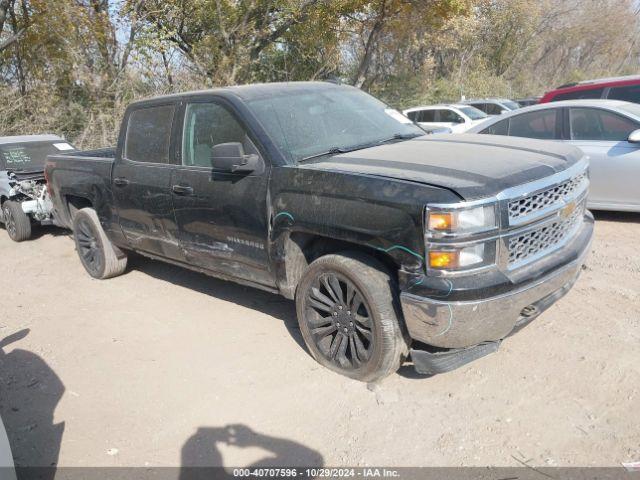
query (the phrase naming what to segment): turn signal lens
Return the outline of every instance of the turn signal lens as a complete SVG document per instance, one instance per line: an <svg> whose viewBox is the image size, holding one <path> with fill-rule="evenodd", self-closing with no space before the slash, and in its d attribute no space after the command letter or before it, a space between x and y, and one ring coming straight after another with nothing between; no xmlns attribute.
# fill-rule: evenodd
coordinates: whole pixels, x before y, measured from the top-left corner
<svg viewBox="0 0 640 480"><path fill-rule="evenodd" d="M450 248L446 250L433 250L429 251L429 267L433 269L446 270L456 270L481 266L489 261L494 261L494 248L488 248L485 243L462 248Z"/></svg>
<svg viewBox="0 0 640 480"><path fill-rule="evenodd" d="M448 269L457 268L459 261L459 251L429 251L429 264L431 268L442 269Z"/></svg>
<svg viewBox="0 0 640 480"><path fill-rule="evenodd" d="M449 231L453 229L453 213L429 213L429 224L428 226L429 230L440 231Z"/></svg>

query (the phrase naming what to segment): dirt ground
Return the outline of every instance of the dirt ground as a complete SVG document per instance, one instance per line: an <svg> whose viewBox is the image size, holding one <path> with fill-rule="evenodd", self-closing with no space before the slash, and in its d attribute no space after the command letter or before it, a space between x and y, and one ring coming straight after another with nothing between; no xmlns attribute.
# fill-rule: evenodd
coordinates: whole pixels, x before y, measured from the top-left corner
<svg viewBox="0 0 640 480"><path fill-rule="evenodd" d="M581 278L569 295L520 333L504 342L499 352L451 373L420 379L408 366L375 388L340 377L318 366L304 350L292 303L269 294L136 257L125 276L104 282L89 279L79 263L72 240L59 230L47 229L32 241L15 245L0 230L0 277L3 283L0 310L0 408L18 465L111 466L249 465L254 464L349 466L520 466L522 461L535 466L615 466L640 459L640 370L638 366L640 338L640 214L599 214L593 252Z"/></svg>

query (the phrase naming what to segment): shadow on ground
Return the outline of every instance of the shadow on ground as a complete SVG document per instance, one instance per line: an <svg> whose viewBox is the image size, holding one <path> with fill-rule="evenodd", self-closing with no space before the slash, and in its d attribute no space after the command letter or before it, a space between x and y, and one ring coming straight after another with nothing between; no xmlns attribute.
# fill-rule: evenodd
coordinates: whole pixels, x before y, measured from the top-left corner
<svg viewBox="0 0 640 480"><path fill-rule="evenodd" d="M230 281L222 280L183 268L171 265L163 262L151 260L138 255L131 255L129 261L129 268L146 274L154 278L196 291L227 302L258 311L283 321L287 330L300 347L306 350L297 320L294 302L273 294L254 288L240 285Z"/></svg>
<svg viewBox="0 0 640 480"><path fill-rule="evenodd" d="M43 237L48 236L58 237L61 236L67 236L72 238L72 231L68 230L54 226L34 226L32 230L32 236L30 240L37 240Z"/></svg>
<svg viewBox="0 0 640 480"><path fill-rule="evenodd" d="M16 467L44 467L39 474L41 480L51 480L55 475L63 432L65 427L64 423L54 424L54 411L65 390L63 383L55 373L42 358L31 352L16 348L7 353L7 347L29 335L30 330L26 329L0 340L0 416L4 423Z"/></svg>
<svg viewBox="0 0 640 480"><path fill-rule="evenodd" d="M294 466L317 467L323 466L324 459L320 453L299 443L290 440L258 433L245 425L230 425L225 427L201 427L187 441L182 448L181 459L180 480L223 478L234 478L232 471L222 470L218 467L235 467L225 464L219 449L221 445L230 445L241 448L261 448L269 453L266 457L248 466L242 466L243 469L289 467Z"/></svg>
<svg viewBox="0 0 640 480"><path fill-rule="evenodd" d="M596 220L599 221L610 221L614 222L635 223L640 223L640 213L630 212L624 212L602 211L592 211Z"/></svg>
<svg viewBox="0 0 640 480"><path fill-rule="evenodd" d="M233 303L240 306L258 311L283 321L290 335L302 349L310 355L299 328L294 302L273 294L254 288L240 285L230 281L222 280L183 268L159 261L152 260L136 254L130 254L129 261L129 269L144 273L154 278L202 293L218 299ZM409 379L425 379L431 376L417 373L411 364L404 364L398 372L400 376Z"/></svg>
<svg viewBox="0 0 640 480"><path fill-rule="evenodd" d="M68 230L54 226L40 226L34 225L32 228L32 234L31 238L26 241L34 241L46 236L52 236L56 237L61 236L67 236L72 237L72 232ZM0 232L4 235L8 235L5 228L4 224L0 224Z"/></svg>

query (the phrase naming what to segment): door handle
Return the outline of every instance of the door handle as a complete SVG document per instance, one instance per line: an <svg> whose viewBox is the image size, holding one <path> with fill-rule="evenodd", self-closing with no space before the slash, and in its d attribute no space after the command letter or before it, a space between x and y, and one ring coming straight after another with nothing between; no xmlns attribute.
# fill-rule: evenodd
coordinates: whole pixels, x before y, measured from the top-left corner
<svg viewBox="0 0 640 480"><path fill-rule="evenodd" d="M113 183L115 186L122 187L128 186L131 183L126 178L122 177L116 177L115 179L114 177Z"/></svg>
<svg viewBox="0 0 640 480"><path fill-rule="evenodd" d="M192 187L183 185L174 185L172 188L173 193L177 195L182 195L184 196L193 195L194 191Z"/></svg>

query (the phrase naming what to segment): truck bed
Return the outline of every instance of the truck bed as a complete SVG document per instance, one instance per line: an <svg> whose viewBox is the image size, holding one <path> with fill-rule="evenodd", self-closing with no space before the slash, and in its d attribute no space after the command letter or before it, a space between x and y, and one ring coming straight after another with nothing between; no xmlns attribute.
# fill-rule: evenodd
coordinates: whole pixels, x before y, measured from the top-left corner
<svg viewBox="0 0 640 480"><path fill-rule="evenodd" d="M111 196L111 173L116 154L116 148L106 148L96 150L72 152L48 156L45 172L49 185L57 221L62 227L71 228L72 223L69 213L69 201L75 197L97 200L96 196Z"/></svg>

